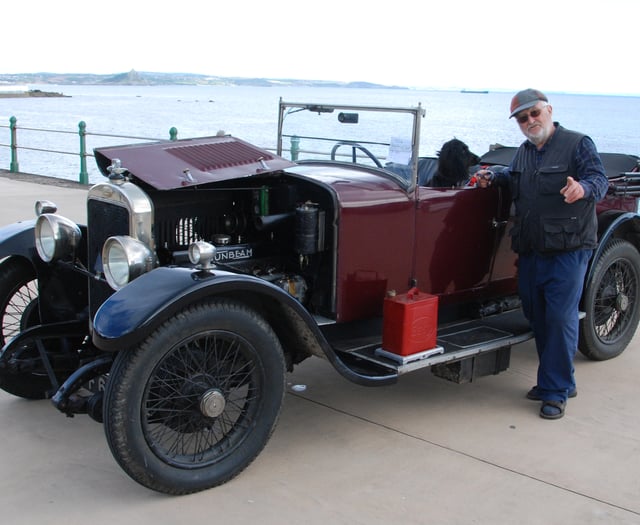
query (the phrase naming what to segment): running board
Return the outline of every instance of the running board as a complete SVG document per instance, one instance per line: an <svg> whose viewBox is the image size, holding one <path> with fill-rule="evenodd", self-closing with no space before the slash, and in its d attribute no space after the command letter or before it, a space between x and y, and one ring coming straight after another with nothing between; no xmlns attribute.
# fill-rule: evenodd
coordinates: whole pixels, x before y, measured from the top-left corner
<svg viewBox="0 0 640 525"><path fill-rule="evenodd" d="M354 347L342 352L378 367L382 367L399 375L436 365L445 365L472 358L484 354L510 348L513 345L527 341L533 337L528 323L520 310L516 310L481 319L473 320L449 325L439 328L437 338L437 347L411 356L391 356L381 348L379 343Z"/></svg>

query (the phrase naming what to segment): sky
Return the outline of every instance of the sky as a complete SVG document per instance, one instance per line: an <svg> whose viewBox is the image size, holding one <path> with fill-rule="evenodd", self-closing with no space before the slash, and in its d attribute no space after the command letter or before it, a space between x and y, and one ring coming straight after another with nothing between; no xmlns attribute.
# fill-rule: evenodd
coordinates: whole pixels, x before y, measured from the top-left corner
<svg viewBox="0 0 640 525"><path fill-rule="evenodd" d="M635 26L640 18L640 0L558 0L538 3L513 0L395 0L388 2L349 0L182 0L174 3L143 0L32 0L4 2L2 8L2 50L0 54L0 73L31 73L38 72L115 74L130 71L195 73L216 76L284 78L336 81L360 81L427 89L482 89L514 91L528 87L554 92L640 95L640 77L637 67L640 44Z"/></svg>

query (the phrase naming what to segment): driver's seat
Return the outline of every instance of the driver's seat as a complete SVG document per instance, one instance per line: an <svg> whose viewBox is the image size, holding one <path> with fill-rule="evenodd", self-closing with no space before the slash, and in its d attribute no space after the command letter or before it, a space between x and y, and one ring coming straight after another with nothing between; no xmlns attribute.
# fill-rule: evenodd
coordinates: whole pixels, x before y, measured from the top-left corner
<svg viewBox="0 0 640 525"><path fill-rule="evenodd" d="M437 170L438 166L438 159L434 157L423 157L418 159L418 184L421 186L429 186Z"/></svg>

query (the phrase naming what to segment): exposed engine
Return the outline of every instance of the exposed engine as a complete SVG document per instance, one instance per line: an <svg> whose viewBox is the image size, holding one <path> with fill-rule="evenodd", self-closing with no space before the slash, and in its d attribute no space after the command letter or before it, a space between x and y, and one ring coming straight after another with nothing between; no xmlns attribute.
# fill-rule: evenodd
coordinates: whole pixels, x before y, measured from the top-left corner
<svg viewBox="0 0 640 525"><path fill-rule="evenodd" d="M331 200L326 189L307 180L295 179L280 173L225 182L203 188L188 188L160 191L147 187L142 187L153 211L150 228L154 232L147 244L153 244L159 265L189 266L188 246L193 242L204 241L216 247L213 263L216 267L265 279L284 290L313 311L330 312L333 306L331 290L332 260L326 253L330 245L332 217L327 217L327 209L331 209ZM132 234L131 222L136 220L136 211L122 209L121 198L106 198L101 193L98 198L89 200L90 261L96 261L93 270L97 275L101 272L100 261L102 247L108 236ZM92 308L94 312L110 293L103 282L92 283ZM99 232L96 224L103 225L104 231Z"/></svg>
<svg viewBox="0 0 640 525"><path fill-rule="evenodd" d="M306 302L308 287L306 279L303 275L294 272L302 271L309 266L310 258L324 249L324 213L316 204L308 202L296 206L294 213L283 213L272 215L255 215L253 222L256 236L250 235L254 242L245 242L244 234L213 233L209 242L216 246L216 253L214 259L216 265L260 277L280 287L302 303ZM288 264L287 259L273 254L269 248L276 242L275 235L280 228L289 228L293 225L293 252L297 257L298 269L295 264ZM243 224L245 232L251 221L244 217L231 220L226 216L225 226L234 225L232 229L236 229L238 224Z"/></svg>

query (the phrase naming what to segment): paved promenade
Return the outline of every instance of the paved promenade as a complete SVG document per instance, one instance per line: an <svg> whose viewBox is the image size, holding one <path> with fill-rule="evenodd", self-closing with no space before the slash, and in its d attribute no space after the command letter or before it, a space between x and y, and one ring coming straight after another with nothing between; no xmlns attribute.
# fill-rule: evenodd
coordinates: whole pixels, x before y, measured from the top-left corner
<svg viewBox="0 0 640 525"><path fill-rule="evenodd" d="M0 424L3 430L0 451L0 522L13 525L78 524L98 525L107 524L318 524L533 525L640 524L640 332L624 354L607 362L590 362L578 354L576 365L579 395L569 402L565 418L551 422L538 417L539 404L525 399L524 394L536 381L536 355L531 342L513 348L510 370L466 385L452 384L424 370L403 376L397 386L366 388L349 383L318 357L306 360L288 377L289 385L305 385L305 391L289 388L278 427L263 453L239 477L220 487L185 497L169 497L152 492L131 481L112 459L101 426L85 416L66 418L47 401L27 402L0 391ZM0 171L0 224L33 217L33 201L44 197L59 204L60 213L76 220L84 219L86 188L53 186L17 180Z"/></svg>

